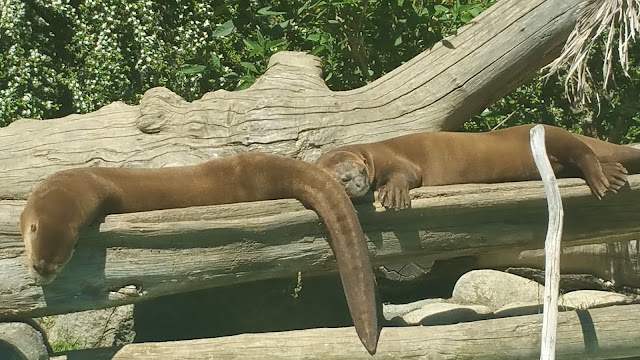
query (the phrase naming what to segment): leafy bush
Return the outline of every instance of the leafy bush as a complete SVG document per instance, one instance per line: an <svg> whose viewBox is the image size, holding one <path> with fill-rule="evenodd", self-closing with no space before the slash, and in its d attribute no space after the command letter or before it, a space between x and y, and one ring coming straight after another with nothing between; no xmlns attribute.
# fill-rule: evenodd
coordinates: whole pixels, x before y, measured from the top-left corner
<svg viewBox="0 0 640 360"><path fill-rule="evenodd" d="M486 0L467 3L425 3L417 1L296 0L292 1L234 0L203 2L180 0L173 2L94 0L79 2L67 0L52 1L27 0L8 2L0 19L0 29L3 35L0 39L0 125L5 125L19 117L48 118L91 111L117 100L136 104L144 91L155 86L165 86L190 101L216 89L246 89L264 70L272 53L285 49L307 51L323 58L327 83L334 90L355 88L386 73L417 54L476 15L489 4Z"/></svg>
<svg viewBox="0 0 640 360"><path fill-rule="evenodd" d="M113 0L58 1L25 0L5 2L0 19L0 127L20 117L49 118L91 111L117 100L136 104L145 90L157 86L165 86L190 101L216 89L234 90L247 88L264 72L270 55L281 50L301 50L317 55L323 59L325 80L332 90L357 88L396 68L457 29L492 4L495 0L300 0L285 1L247 0L153 2L148 0L117 1ZM555 78L546 83L537 78L516 90L467 124L467 130L487 130L497 126L531 122L553 123L616 141L634 140L640 131L638 126L637 81L618 76L615 90L601 96L607 99L600 110L594 105L578 110L564 100L561 79ZM640 68L636 62L631 70L636 76Z"/></svg>
<svg viewBox="0 0 640 360"><path fill-rule="evenodd" d="M597 47L593 53L589 64L597 86L595 90L601 100L600 104L595 101L582 107L578 107L568 102L564 95L564 79L555 75L545 82L540 74L500 100L464 125L466 129L472 131L485 131L497 128L529 123L542 123L558 125L574 132L596 137L616 143L638 142L640 138L640 103L638 99L640 88L640 58L633 54L640 54L640 44L634 43L630 49L630 77L625 77L619 67L614 71L615 79L613 86L608 91L602 90L602 73L597 70L602 68L602 47Z"/></svg>

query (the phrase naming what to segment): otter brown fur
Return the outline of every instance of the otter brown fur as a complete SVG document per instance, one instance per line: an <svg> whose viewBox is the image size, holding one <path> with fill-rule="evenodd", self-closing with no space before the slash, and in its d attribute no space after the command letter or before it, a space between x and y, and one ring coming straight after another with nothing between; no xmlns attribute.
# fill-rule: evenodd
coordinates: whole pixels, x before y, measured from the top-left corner
<svg viewBox="0 0 640 360"><path fill-rule="evenodd" d="M192 166L147 169L135 168L79 168L60 171L44 179L31 193L20 217L20 228L27 251L28 265L37 283L46 284L53 280L72 255L80 230L101 215L275 199L294 198L315 211L325 224L330 235L330 244L336 258L348 305L356 330L362 342L371 354L375 353L379 334L375 281L365 238L354 207L338 182L312 164L285 157L260 153L245 153Z"/></svg>
<svg viewBox="0 0 640 360"><path fill-rule="evenodd" d="M409 208L411 204L409 196L409 189L425 186L471 183L491 183L533 180L540 178L531 154L529 142L529 130L535 125L524 125L485 133L441 132L423 132L401 136L378 142L343 146L323 154L317 159L316 164L342 183L350 197L362 196L372 189L377 191L377 200L385 207L395 209ZM599 199L608 191L616 191L625 184L628 172L640 173L640 150L610 143L596 139L571 133L558 127L544 125L547 152L557 177L579 177L584 178L592 193Z"/></svg>

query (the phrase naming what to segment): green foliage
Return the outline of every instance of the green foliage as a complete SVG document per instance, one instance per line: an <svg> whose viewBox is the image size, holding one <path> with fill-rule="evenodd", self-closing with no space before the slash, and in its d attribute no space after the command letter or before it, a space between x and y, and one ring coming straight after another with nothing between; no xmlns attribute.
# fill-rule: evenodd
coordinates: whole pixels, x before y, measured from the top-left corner
<svg viewBox="0 0 640 360"><path fill-rule="evenodd" d="M57 353L62 352L76 350L78 350L82 348L81 344L76 340L74 340L70 338L64 338L52 342L51 345L52 350Z"/></svg>
<svg viewBox="0 0 640 360"><path fill-rule="evenodd" d="M581 108L574 107L564 96L564 79L554 75L547 81L543 81L540 75L523 85L465 124L465 129L471 131L482 131L528 123L543 123L561 126L574 132L596 137L616 143L640 142L640 103L638 99L640 88L640 58L633 54L640 54L640 44L635 43L630 48L630 77L626 77L618 67L614 72L615 80L609 90L602 90L602 72L597 70L602 69L602 46L595 48L589 64L597 86L595 90L601 100L600 105L596 101Z"/></svg>
<svg viewBox="0 0 640 360"><path fill-rule="evenodd" d="M98 0L78 1L7 0L0 18L0 124L5 125L20 117L48 118L92 111L115 100L136 103L147 89L156 86L166 86L189 101L198 98L207 92L218 89L237 90L247 88L263 73L271 55L284 49L307 51L323 58L327 83L334 90L356 88L395 68L459 27L490 4L486 1L440 3L398 0L296 0L292 1L234 0L203 2L180 0L169 2Z"/></svg>
<svg viewBox="0 0 640 360"><path fill-rule="evenodd" d="M137 103L144 92L151 87L164 86L190 101L216 89L237 90L248 88L263 72L271 55L282 50L306 51L323 58L325 81L332 90L343 90L357 88L391 71L459 28L492 4L496 0L235 0L207 1L177 0L170 2L98 0L77 1L6 0L0 16L0 127L20 117L49 118L92 111L113 101ZM556 77L545 83L538 78L524 85L466 124L466 130L488 130L496 127L533 122L553 123L614 141L634 141L640 132L637 100L640 66L636 60L631 69L632 79L617 75L615 84L609 92L601 92L602 108L593 104L582 109L575 109L564 99L562 79ZM599 66L595 52L592 67L595 76Z"/></svg>

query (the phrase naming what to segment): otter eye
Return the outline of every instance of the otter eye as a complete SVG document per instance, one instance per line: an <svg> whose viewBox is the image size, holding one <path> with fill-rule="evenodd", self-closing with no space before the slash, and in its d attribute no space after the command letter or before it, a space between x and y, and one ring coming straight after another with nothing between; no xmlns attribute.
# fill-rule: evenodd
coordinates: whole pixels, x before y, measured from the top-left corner
<svg viewBox="0 0 640 360"><path fill-rule="evenodd" d="M348 175L344 175L344 174L340 176L340 181L343 183L349 182L350 178Z"/></svg>
<svg viewBox="0 0 640 360"><path fill-rule="evenodd" d="M37 231L37 227L35 223L34 225L33 222L30 226L30 232L35 232Z"/></svg>

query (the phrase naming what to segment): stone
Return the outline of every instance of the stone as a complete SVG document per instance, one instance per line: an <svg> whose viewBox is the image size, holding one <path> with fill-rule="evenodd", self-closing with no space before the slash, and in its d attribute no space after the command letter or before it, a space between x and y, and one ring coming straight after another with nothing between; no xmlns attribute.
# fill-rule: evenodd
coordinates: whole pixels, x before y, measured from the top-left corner
<svg viewBox="0 0 640 360"><path fill-rule="evenodd" d="M46 344L46 340L40 331L26 323L20 322L0 322L0 359L7 360L49 360L49 354Z"/></svg>
<svg viewBox="0 0 640 360"><path fill-rule="evenodd" d="M392 320L397 317L401 317L400 318L406 314L419 309L428 304L436 303L440 303L447 302L447 300L439 298L435 298L433 299L427 299L419 300L414 302L403 304L383 304L383 310L384 318L389 321L393 321Z"/></svg>
<svg viewBox="0 0 640 360"><path fill-rule="evenodd" d="M632 298L622 294L604 291L592 290L578 290L563 294L559 300L559 304L572 307L578 309L585 309L597 307L601 307L615 305L626 304L632 301Z"/></svg>
<svg viewBox="0 0 640 360"><path fill-rule="evenodd" d="M52 325L48 326L48 334L49 340L54 350L59 346L72 347L77 349L118 346L128 344L133 342L135 336L133 310L133 305L125 305L117 307L64 314L56 316Z"/></svg>
<svg viewBox="0 0 640 360"><path fill-rule="evenodd" d="M465 274L459 278L454 288L451 301L462 304L468 304L483 305L493 309L499 309L510 303L521 302L542 302L545 287L533 281L516 275L494 270L473 270Z"/></svg>
<svg viewBox="0 0 640 360"><path fill-rule="evenodd" d="M445 303L432 303L426 305L403 316L403 320L409 325L438 325L453 324L461 322L465 322L484 319L490 317L491 311L488 307L479 305L464 305Z"/></svg>
<svg viewBox="0 0 640 360"><path fill-rule="evenodd" d="M544 307L543 303L535 301L537 302L516 302L508 304L499 309L494 312L494 316L497 318L527 315L538 314L542 314ZM560 299L559 301L558 310L561 311L573 310L573 308L560 303Z"/></svg>

